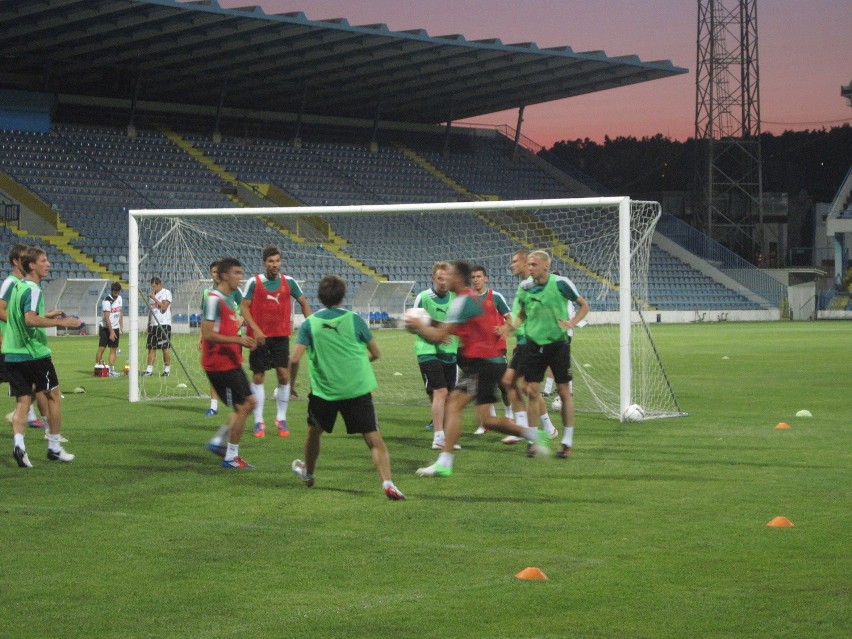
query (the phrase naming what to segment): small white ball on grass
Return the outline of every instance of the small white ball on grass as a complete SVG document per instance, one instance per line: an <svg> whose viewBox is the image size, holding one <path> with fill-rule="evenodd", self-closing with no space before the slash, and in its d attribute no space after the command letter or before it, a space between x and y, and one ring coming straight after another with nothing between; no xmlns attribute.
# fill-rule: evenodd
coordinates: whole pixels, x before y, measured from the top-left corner
<svg viewBox="0 0 852 639"><path fill-rule="evenodd" d="M637 404L632 404L623 412L623 421L628 422L639 422L644 420L645 416L644 410Z"/></svg>

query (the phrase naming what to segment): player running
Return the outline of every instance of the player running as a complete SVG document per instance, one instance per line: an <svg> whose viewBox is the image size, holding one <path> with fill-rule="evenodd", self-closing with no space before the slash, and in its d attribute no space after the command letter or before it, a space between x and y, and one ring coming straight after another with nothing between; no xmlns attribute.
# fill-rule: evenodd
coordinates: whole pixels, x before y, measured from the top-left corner
<svg viewBox="0 0 852 639"><path fill-rule="evenodd" d="M440 343L452 334L460 338L459 365L463 374L449 398L445 418L445 443L437 461L432 465L416 470L419 476L449 477L453 474L454 446L461 433L463 408L475 399L478 420L488 429L522 437L528 440L537 454L547 454L547 435L537 429L518 425L509 418L489 415L489 406L496 402L496 388L506 368L505 349L501 347L493 315L485 312L483 298L470 289L471 266L467 261L453 261L448 272L449 287L457 296L448 313L446 321L435 326L425 326L413 318L406 319L406 328L433 343Z"/></svg>
<svg viewBox="0 0 852 639"><path fill-rule="evenodd" d="M499 343L505 356L507 348L505 334L502 328L505 323L511 320L511 311L504 296L487 285L489 281L487 271L484 266L477 264L471 268L471 282L473 290L484 299L485 312L491 314L499 337ZM513 419L514 415L511 402L501 383L499 387L504 407L504 415L508 418ZM487 430L481 424L473 434L478 435L484 434ZM489 407L489 414L496 417L496 409L493 405Z"/></svg>
<svg viewBox="0 0 852 639"><path fill-rule="evenodd" d="M377 385L371 363L381 356L375 340L363 319L353 312L340 308L346 291L346 283L341 278L331 275L323 278L319 283L318 296L325 308L307 318L300 328L291 361L291 380L295 385L302 356L307 352L310 363L309 375L311 391L308 397L308 431L305 444L305 460L296 459L292 464L293 473L309 488L314 484L314 472L320 449L320 439L323 432L332 433L339 412L342 416L348 434L361 434L371 452L372 460L382 480L382 488L390 500L404 500L405 496L394 484L391 478L389 453L379 429L371 392Z"/></svg>
<svg viewBox="0 0 852 639"><path fill-rule="evenodd" d="M218 261L218 285L209 291L206 301L201 326L202 352L202 365L213 388L225 404L233 408L226 427L222 427L208 445L210 451L224 456L223 468L241 470L254 468L239 457L239 445L246 419L254 408L255 399L251 392L246 375L242 368L242 347L253 349L257 346L254 338L238 335L241 324L235 309L235 295L238 291L243 272L241 263L232 257ZM227 433L228 438L226 446L223 439Z"/></svg>

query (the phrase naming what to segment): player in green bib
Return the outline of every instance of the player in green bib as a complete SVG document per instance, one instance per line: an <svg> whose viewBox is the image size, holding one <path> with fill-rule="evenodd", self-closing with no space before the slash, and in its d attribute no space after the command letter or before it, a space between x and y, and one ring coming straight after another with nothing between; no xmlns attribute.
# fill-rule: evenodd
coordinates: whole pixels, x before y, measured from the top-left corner
<svg viewBox="0 0 852 639"><path fill-rule="evenodd" d="M570 387L572 377L570 367L570 343L573 330L589 312L589 306L570 279L550 273L550 256L544 251L532 251L528 257L529 279L520 284L516 297L516 302L519 313L515 321L522 320L527 343L519 373L527 381L527 393L531 422L533 411L537 415L541 383L548 366L553 373L558 395L562 400L561 414L564 431L558 456L565 459L569 456L573 445L574 417L575 409ZM572 302L578 310L569 318L568 306Z"/></svg>
<svg viewBox="0 0 852 639"><path fill-rule="evenodd" d="M21 257L21 268L25 277L14 285L7 308L7 321L3 331L2 351L6 363L11 395L16 397L16 406L12 420L14 435L13 458L20 467L32 468L25 446L24 435L27 414L32 402L31 393L44 394L47 398L49 430L47 459L51 461L71 462L75 457L61 447L61 396L58 376L52 363L51 352L47 345L46 327L80 328L80 319L65 316L62 310L46 312L40 284L49 274L51 265L44 251L36 247L29 247Z"/></svg>
<svg viewBox="0 0 852 639"><path fill-rule="evenodd" d="M10 249L8 255L11 271L9 275L0 286L0 334L5 326L7 315L7 308L14 286L25 276L21 270L20 259L29 247L20 243L15 243ZM34 405L31 403L27 418L27 425L31 428L45 428L46 424L44 419L39 419L35 412ZM37 404L42 417L46 418L48 409L47 400L43 395L33 394L34 403ZM0 354L0 383L9 382L2 354Z"/></svg>
<svg viewBox="0 0 852 639"><path fill-rule="evenodd" d="M447 400L457 382L457 353L459 344L458 337L452 336L446 343L432 344L418 335L415 339L415 352L425 389L430 399L433 434L432 448L439 451L445 442L444 421ZM434 323L446 321L447 313L456 294L449 290L447 273L450 267L449 262L436 262L432 269L432 287L421 292L415 298L414 307L426 309Z"/></svg>
<svg viewBox="0 0 852 639"><path fill-rule="evenodd" d="M332 433L338 414L342 415L348 434L361 434L371 452L373 462L382 480L383 491L390 500L403 500L406 496L392 483L389 453L379 430L371 392L377 385L371 362L379 358L380 352L375 340L363 319L356 314L340 307L346 292L346 284L340 277L329 275L319 281L318 298L325 308L307 317L299 329L296 346L290 357L290 384L295 385L301 359L307 352L309 364L310 393L308 397L308 432L305 445L305 460L295 459L292 465L293 472L308 488L314 484L314 472L320 449L320 439L323 432Z"/></svg>

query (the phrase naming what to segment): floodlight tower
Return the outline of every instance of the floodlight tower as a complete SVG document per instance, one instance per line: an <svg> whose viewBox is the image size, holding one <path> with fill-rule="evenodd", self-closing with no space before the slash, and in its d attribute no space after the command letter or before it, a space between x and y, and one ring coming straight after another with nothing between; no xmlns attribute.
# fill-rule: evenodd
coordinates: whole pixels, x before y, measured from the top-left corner
<svg viewBox="0 0 852 639"><path fill-rule="evenodd" d="M696 151L696 205L693 211L695 225L716 240L748 259L757 261L759 254L764 252L762 225L762 162L761 158L758 50L756 0L698 0L698 20L695 129Z"/></svg>

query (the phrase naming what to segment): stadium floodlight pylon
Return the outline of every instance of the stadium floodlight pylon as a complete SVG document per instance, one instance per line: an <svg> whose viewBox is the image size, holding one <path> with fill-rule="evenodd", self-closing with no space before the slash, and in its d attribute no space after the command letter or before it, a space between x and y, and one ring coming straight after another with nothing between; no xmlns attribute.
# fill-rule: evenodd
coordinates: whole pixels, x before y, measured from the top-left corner
<svg viewBox="0 0 852 639"><path fill-rule="evenodd" d="M336 237L348 237L353 251L364 248L358 258L365 269L393 279L428 281L433 261L463 259L489 266L490 285L512 299L519 283L507 274L508 261L517 249L546 249L553 257L552 269L572 279L591 306L589 325L576 331L572 351L578 411L594 409L618 420L629 405L638 403L645 410L646 419L682 415L644 316L648 309L648 266L653 232L660 215L659 203L634 201L626 197L601 197L532 200L457 202L379 205L179 209L142 209L129 211L129 308L139 309L140 265L167 264L172 280L183 271L186 280L205 276L208 261L229 255L243 260L249 274L257 263L262 235L276 225L268 222L279 216L299 216L304 220L321 218ZM422 403L425 398L418 375L410 389L399 386L401 366L416 367L412 348L406 362L388 363L384 356L377 361L378 393L392 386L392 397L375 397L378 403ZM140 401L139 315L129 311L130 401ZM312 259L311 251L321 251L325 248L278 234L279 239L291 242L289 263ZM287 272L305 283L302 287L310 297L320 277ZM168 393L157 391L144 398L166 397ZM351 300L358 291L350 290L347 297ZM253 237L259 246L249 246Z"/></svg>

